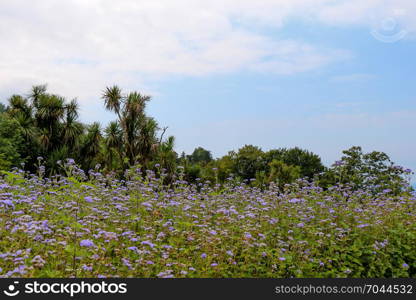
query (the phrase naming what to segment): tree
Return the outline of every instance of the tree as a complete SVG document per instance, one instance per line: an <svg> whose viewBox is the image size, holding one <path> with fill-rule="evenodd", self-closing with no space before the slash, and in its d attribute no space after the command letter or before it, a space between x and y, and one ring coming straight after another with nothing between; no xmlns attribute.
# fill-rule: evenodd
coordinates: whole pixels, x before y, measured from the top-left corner
<svg viewBox="0 0 416 300"><path fill-rule="evenodd" d="M309 151L305 150L296 147L289 149L283 148L271 150L265 153L265 159L269 165L273 160L278 160L290 166L300 166L300 177L306 177L312 180L314 176L324 171L325 167L323 165L319 156Z"/></svg>
<svg viewBox="0 0 416 300"><path fill-rule="evenodd" d="M84 170L88 170L95 167L97 163L97 157L99 153L100 149L100 145L102 137L99 123L95 122L87 128L87 133L83 139L81 149L82 166Z"/></svg>
<svg viewBox="0 0 416 300"><path fill-rule="evenodd" d="M177 154L174 150L174 146L175 140L174 136L169 136L166 141L162 142L158 148L157 159L156 161L160 164L161 167L165 169L169 177L168 180L170 180L175 172L176 168Z"/></svg>
<svg viewBox="0 0 416 300"><path fill-rule="evenodd" d="M212 156L211 152L201 147L199 147L195 149L192 154L188 156L188 160L192 163L199 163L206 164L212 161Z"/></svg>
<svg viewBox="0 0 416 300"><path fill-rule="evenodd" d="M269 164L271 169L269 177L269 182L276 182L281 190L282 189L283 189L285 184L289 184L293 182L301 176L301 167L299 166L288 165L281 161L275 159Z"/></svg>
<svg viewBox="0 0 416 300"><path fill-rule="evenodd" d="M24 157L21 157L20 153L22 152L24 145L24 134L22 129L17 121L12 119L5 114L0 112L0 170L7 170L11 167L15 167L19 166L19 164L24 162Z"/></svg>
<svg viewBox="0 0 416 300"><path fill-rule="evenodd" d="M116 86L106 88L102 96L105 102L105 106L107 110L115 112L118 118L118 123L120 127L122 135L122 142L117 150L121 153L123 157L127 157L129 166L138 163L146 166L156 153L157 148L159 144L156 134L159 129L157 122L153 118L146 116L145 111L146 103L152 98L137 92L132 92L124 96L120 88Z"/></svg>
<svg viewBox="0 0 416 300"><path fill-rule="evenodd" d="M2 103L0 103L0 113L2 113L6 112L7 108L7 106Z"/></svg>
<svg viewBox="0 0 416 300"><path fill-rule="evenodd" d="M339 161L335 162L331 169L323 176L327 184L350 184L355 191L360 189L374 193L378 193L382 192L394 194L398 194L402 192L410 190L410 178L411 170L395 165L390 159L388 155L382 152L375 151L368 153L363 153L362 148L358 146L355 146L343 151L343 155Z"/></svg>
<svg viewBox="0 0 416 300"><path fill-rule="evenodd" d="M264 153L260 148L252 145L245 145L244 147L240 148L236 154L235 159L235 163L234 168L235 174L243 179L249 180L255 178L256 172L260 171L264 171L266 168L266 162L263 157Z"/></svg>
<svg viewBox="0 0 416 300"><path fill-rule="evenodd" d="M105 131L105 140L106 162L108 169L112 170L122 166L123 158L123 135L122 131L118 122L110 122Z"/></svg>
<svg viewBox="0 0 416 300"><path fill-rule="evenodd" d="M67 103L63 96L47 93L47 85L33 86L28 98L18 95L14 95L9 98L9 105L7 110L7 114L19 123L23 133L25 147L21 150L20 155L26 160L28 169L33 171L37 163L37 157L40 156L44 157L49 169L55 169L56 159L69 157L78 159L80 147L79 142L83 135L84 131L84 125L78 121L78 105L75 99Z"/></svg>

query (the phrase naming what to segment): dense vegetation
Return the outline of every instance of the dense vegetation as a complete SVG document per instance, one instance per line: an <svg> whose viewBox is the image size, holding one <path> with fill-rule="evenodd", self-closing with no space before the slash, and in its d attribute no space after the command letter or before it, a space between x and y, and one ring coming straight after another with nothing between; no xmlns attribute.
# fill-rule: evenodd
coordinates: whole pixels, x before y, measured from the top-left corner
<svg viewBox="0 0 416 300"><path fill-rule="evenodd" d="M300 178L313 179L322 187L326 188L337 183L348 183L354 185L355 189L367 189L378 192L388 189L395 195L409 188L407 185L411 171L395 165L385 153L380 152L362 153L361 147L353 147L345 151L343 157L330 168L324 167L319 156L309 151L297 148L288 149L282 148L269 150L265 152L253 145L247 145L220 158L214 160L209 150L198 147L189 155L183 153L179 156L174 150L174 136L163 139L168 127L161 128L155 119L146 114L145 109L150 97L137 92L124 93L116 86L106 88L102 94L103 104L107 110L114 112L116 120L108 124L103 130L97 121L89 126L78 121L78 105L76 99L68 101L62 96L48 93L45 85L33 87L27 97L13 94L8 100L7 106L0 105L0 170L9 170L15 166L33 172L38 168L38 157L44 158L44 171L48 176L63 173L60 165L67 157L75 160L86 173L98 165L102 167L104 174L115 173L122 179L127 168L140 165L143 169L156 171L156 166L163 168L167 174L164 183L171 183L178 166L184 166L185 179L194 184L197 180L214 183L223 183L230 177L247 182L263 189L273 182L277 184L280 189Z"/></svg>
<svg viewBox="0 0 416 300"><path fill-rule="evenodd" d="M326 191L304 180L288 185L283 192L275 185L264 191L246 184L229 181L223 185L189 184L180 177L170 185L163 184L165 173L148 171L144 177L139 169L129 169L123 181L95 170L87 176L70 161L63 165L67 175L44 178L21 171L8 172L0 182L0 277L112 277L116 276L163 277L403 277L416 276L416 195L389 196L387 192L375 194L361 190L355 191L348 186L333 186Z"/></svg>
<svg viewBox="0 0 416 300"><path fill-rule="evenodd" d="M13 94L0 109L0 256L0 277L138 276L155 277L399 277L416 276L416 197L410 186L411 170L395 165L385 153L374 151L366 154L357 146L344 151L342 157L330 167L325 167L317 154L298 148L279 148L266 151L252 145L247 145L216 160L208 150L198 147L190 154L174 152L174 136L164 137L168 127L161 128L154 118L147 115L145 109L150 97L136 92L125 94L116 86L106 88L102 95L104 107L113 112L116 119L103 128L97 123L86 125L78 121L78 103L47 92L46 86L34 86L27 97Z"/></svg>

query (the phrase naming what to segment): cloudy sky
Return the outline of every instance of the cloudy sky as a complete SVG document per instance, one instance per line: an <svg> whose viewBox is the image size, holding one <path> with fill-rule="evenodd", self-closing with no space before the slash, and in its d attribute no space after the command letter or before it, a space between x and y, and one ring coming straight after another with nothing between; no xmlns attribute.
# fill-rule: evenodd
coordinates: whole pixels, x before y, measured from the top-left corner
<svg viewBox="0 0 416 300"><path fill-rule="evenodd" d="M0 0L0 101L5 102L12 93L26 93L33 84L47 83L50 91L59 93L69 98L77 97L81 105L81 117L84 122L100 121L103 126L114 116L104 111L100 95L105 86L117 84L126 91L137 90L154 96L147 110L177 138L177 151L191 152L196 146L203 146L218 156L247 144L259 145L264 149L298 146L317 152L328 165L339 157L341 150L354 145L362 145L364 149L385 151L398 163L416 170L416 84L416 0L183 0L126 0L120 1L86 0Z"/></svg>

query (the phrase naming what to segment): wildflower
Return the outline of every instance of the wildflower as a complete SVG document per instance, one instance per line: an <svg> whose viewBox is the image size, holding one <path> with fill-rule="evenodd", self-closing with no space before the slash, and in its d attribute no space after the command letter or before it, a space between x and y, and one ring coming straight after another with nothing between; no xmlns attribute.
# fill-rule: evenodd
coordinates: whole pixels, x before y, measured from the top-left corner
<svg viewBox="0 0 416 300"><path fill-rule="evenodd" d="M152 248L156 247L155 246L155 244L154 244L149 241L144 241L140 243L143 245L147 245Z"/></svg>
<svg viewBox="0 0 416 300"><path fill-rule="evenodd" d="M91 266L83 265L82 268L84 271L89 271L90 273L93 269L93 267Z"/></svg>
<svg viewBox="0 0 416 300"><path fill-rule="evenodd" d="M244 235L246 239L251 239L252 237L253 236L249 233L245 233Z"/></svg>
<svg viewBox="0 0 416 300"><path fill-rule="evenodd" d="M229 251L226 251L226 254L230 256L233 256L234 255L232 251L231 250L227 250Z"/></svg>
<svg viewBox="0 0 416 300"><path fill-rule="evenodd" d="M1 202L8 206L14 207L14 204L12 200L6 199L7 200L2 200Z"/></svg>
<svg viewBox="0 0 416 300"><path fill-rule="evenodd" d="M129 247L126 249L133 251L137 253L138 252L139 252L138 248L134 246L130 247Z"/></svg>
<svg viewBox="0 0 416 300"><path fill-rule="evenodd" d="M69 165L74 165L75 163L74 159L70 158L69 159L68 157L67 162Z"/></svg>
<svg viewBox="0 0 416 300"><path fill-rule="evenodd" d="M297 227L301 228L304 227L304 223L299 223L298 222Z"/></svg>
<svg viewBox="0 0 416 300"><path fill-rule="evenodd" d="M122 260L123 265L124 265L130 269L132 269L132 266L129 260L125 258L120 259Z"/></svg>
<svg viewBox="0 0 416 300"><path fill-rule="evenodd" d="M212 263L211 266L214 267L219 265L216 263Z"/></svg>
<svg viewBox="0 0 416 300"><path fill-rule="evenodd" d="M287 259L284 257L279 257L280 262L281 261L285 261Z"/></svg>
<svg viewBox="0 0 416 300"><path fill-rule="evenodd" d="M406 269L410 267L409 266L407 263L404 263L403 262L402 267Z"/></svg>
<svg viewBox="0 0 416 300"><path fill-rule="evenodd" d="M83 247L94 247L95 245L91 240L85 239L87 240L81 240L80 242L80 246Z"/></svg>
<svg viewBox="0 0 416 300"><path fill-rule="evenodd" d="M207 254L206 253L202 253L201 256L201 258L205 259L207 256Z"/></svg>
<svg viewBox="0 0 416 300"><path fill-rule="evenodd" d="M92 197L88 196L84 197L84 200L89 203L92 203L93 201Z"/></svg>
<svg viewBox="0 0 416 300"><path fill-rule="evenodd" d="M41 256L38 255L34 257L31 262L33 265L34 266L40 268L44 266L46 262L45 263L45 259L44 261Z"/></svg>

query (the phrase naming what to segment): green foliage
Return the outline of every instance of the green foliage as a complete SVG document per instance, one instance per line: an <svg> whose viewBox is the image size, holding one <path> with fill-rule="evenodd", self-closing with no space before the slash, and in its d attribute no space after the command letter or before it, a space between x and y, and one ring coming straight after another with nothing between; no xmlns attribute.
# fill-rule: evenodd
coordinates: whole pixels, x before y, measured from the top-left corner
<svg viewBox="0 0 416 300"><path fill-rule="evenodd" d="M138 165L129 169L124 182L110 175L104 175L98 169L87 178L71 160L61 165L67 176L44 178L18 170L12 172L2 171L0 179L4 199L0 207L0 251L4 257L0 261L0 276L7 277L170 277L287 278L291 277L356 278L399 278L416 276L416 204L414 195L373 195L359 191L352 193L350 201L338 201L345 197L345 187L339 186L326 190L304 180L298 180L290 184L283 194L274 184L267 191L244 184L225 184L219 189L208 184L196 185L183 183L164 185L163 179L150 170L145 177L138 170ZM299 169L274 159L271 168ZM265 175L257 173L256 181ZM182 174L174 174L180 179Z"/></svg>
<svg viewBox="0 0 416 300"><path fill-rule="evenodd" d="M37 161L37 157L41 156L46 158L48 170L52 172L56 170L56 158L66 158L70 157L79 160L80 156L79 142L83 135L84 131L84 125L77 121L78 115L78 103L74 100L67 102L63 97L58 95L47 93L46 85L34 86L27 98L20 95L13 95L8 99L9 104L6 112L9 117L17 121L21 128L23 139L23 146L19 152L20 156L24 158L26 162L26 167L30 170L35 170Z"/></svg>
<svg viewBox="0 0 416 300"><path fill-rule="evenodd" d="M296 166L288 165L281 161L275 159L268 165L270 165L271 171L269 177L269 182L276 182L280 188L282 190L285 184L289 184L293 182L301 176L301 168L300 166Z"/></svg>
<svg viewBox="0 0 416 300"><path fill-rule="evenodd" d="M235 156L235 160L234 169L236 176L246 180L255 179L256 172L265 170L266 166L266 162L263 156L263 151L258 147L251 145L246 145L239 149Z"/></svg>
<svg viewBox="0 0 416 300"><path fill-rule="evenodd" d="M190 163L195 163L206 164L212 161L212 157L211 152L201 147L199 147L195 149L192 154L187 157Z"/></svg>
<svg viewBox="0 0 416 300"><path fill-rule="evenodd" d="M23 152L24 142L23 131L18 122L10 118L4 113L0 113L0 170L7 170L12 167L16 167L24 162L24 158L19 154Z"/></svg>
<svg viewBox="0 0 416 300"><path fill-rule="evenodd" d="M0 168L7 169L25 162L27 170L34 172L38 165L38 157L43 157L46 164L46 174L60 173L57 162L69 158L74 159L86 172L101 164L106 172L116 173L122 179L125 170L139 164L144 170L153 170L164 179L164 183L172 183L175 179L175 172L178 166L183 166L185 179L193 183L208 181L213 184L225 184L230 180L248 183L253 186L264 188L275 182L280 189L301 177L309 181L318 180L321 186L327 188L337 184L351 185L354 190L362 189L374 193L386 192L394 195L410 190L409 183L411 172L395 165L384 152L363 153L361 147L354 147L343 152L344 156L330 168L324 167L319 156L309 151L298 148L280 148L264 151L260 148L252 145L247 145L220 158L213 159L211 152L199 146L189 155L182 153L180 159L174 149L175 140L173 136L163 138L168 127L160 128L156 120L146 114L146 106L152 97L133 91L126 94L117 86L107 87L102 96L106 110L113 111L117 119L109 123L102 131L98 122L87 126L78 121L78 113L79 107L76 100L67 101L62 96L48 93L46 85L34 86L28 96L12 95L8 101L8 106L0 106L2 113L0 136Z"/></svg>
<svg viewBox="0 0 416 300"><path fill-rule="evenodd" d="M355 190L363 189L372 193L378 193L382 192L394 194L396 195L404 191L410 191L410 179L411 171L396 165L390 159L388 155L382 152L375 151L368 153L363 153L361 147L356 146L344 151L341 160L337 161L321 178L321 182L325 185L344 184L350 185Z"/></svg>

